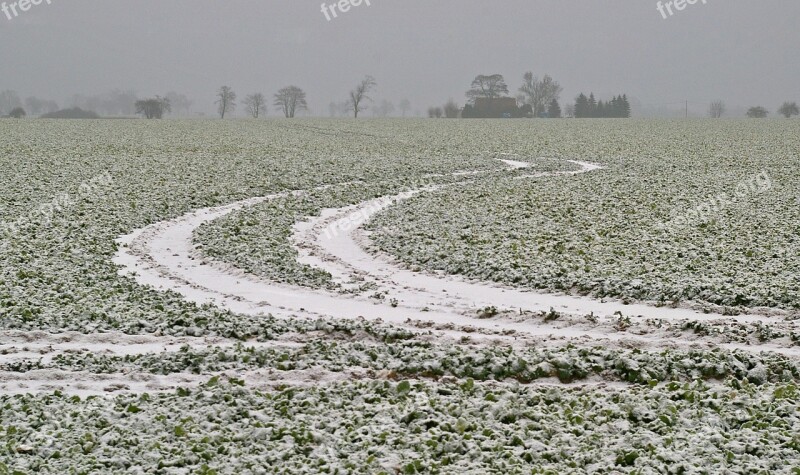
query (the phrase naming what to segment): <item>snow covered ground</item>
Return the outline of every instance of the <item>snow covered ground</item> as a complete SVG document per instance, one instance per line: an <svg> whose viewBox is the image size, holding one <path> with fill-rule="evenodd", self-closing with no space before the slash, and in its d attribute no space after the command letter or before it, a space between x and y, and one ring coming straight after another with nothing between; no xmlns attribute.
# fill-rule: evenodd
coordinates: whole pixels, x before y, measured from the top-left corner
<svg viewBox="0 0 800 475"><path fill-rule="evenodd" d="M329 232L333 223L363 221L359 219L423 192L434 191L437 186L372 200L344 208L323 210L319 217L297 224L292 239L302 263L325 270L344 285L367 281L374 283L370 291L385 295L384 302L351 294L340 294L279 284L255 277L231 266L202 256L191 239L196 228L240 209L286 195L250 199L221 207L200 210L167 222L157 223L119 239L120 249L115 261L142 284L173 291L196 303L212 303L237 313L336 317L340 319L364 318L416 329L425 324L469 328L471 332L505 333L510 331L519 336L551 337L555 339L586 337L611 343L622 341L650 349L699 344L722 344L721 339L677 341L674 333L653 331L638 335L617 331L611 324L622 314L672 321L768 323L794 330L796 322L763 315L744 315L728 316L682 308L659 307L527 291L452 277L406 270L385 256L377 256L368 252L368 238L360 227L354 225L335 233ZM491 306L500 313L537 313L553 311L573 316L594 315L597 321L592 325L551 325L511 318L478 318L477 311ZM798 348L782 348L772 342L736 346L754 353L766 350L797 356ZM543 172L531 175L538 178L591 172L603 168L595 164L574 161L582 170L574 172ZM512 170L528 167L526 162L503 160Z"/></svg>
<svg viewBox="0 0 800 475"><path fill-rule="evenodd" d="M712 122L701 130L686 122L622 121L590 126L580 121L483 122L403 121L403 141L393 121L245 122L232 129L210 121L123 122L98 121L85 130L68 123L1 124L0 144L22 159L0 161L2 171L0 219L23 224L2 238L0 278L0 472L191 473L309 473L530 473L663 473L789 473L797 465L800 335L797 326L796 276L786 271L795 261L794 196L786 193L798 180L799 134L794 123ZM629 224L655 223L670 210L691 209L707 189L715 191L762 167L774 179L771 191L721 210L723 216L673 236L628 233ZM96 177L111 176L110 187L40 221L31 209ZM548 281L581 289L601 281L604 294L562 290ZM738 158L768 142L773 157ZM655 266L638 246L666 257L670 266ZM697 300L657 299L688 288ZM759 240L749 239L750 223L759 223ZM136 134L154 137L148 146L132 141Z"/></svg>

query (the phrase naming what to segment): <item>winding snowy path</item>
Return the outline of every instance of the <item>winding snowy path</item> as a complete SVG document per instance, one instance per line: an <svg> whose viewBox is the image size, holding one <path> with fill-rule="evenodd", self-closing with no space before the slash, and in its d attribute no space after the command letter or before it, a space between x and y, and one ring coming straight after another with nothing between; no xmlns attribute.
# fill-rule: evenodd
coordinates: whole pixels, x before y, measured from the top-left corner
<svg viewBox="0 0 800 475"><path fill-rule="evenodd" d="M345 288L355 289L369 281L376 287L367 295L335 293L285 285L267 281L201 255L192 240L197 227L242 209L276 198L303 195L302 190L249 199L223 206L198 210L175 219L150 225L118 239L119 249L113 262L121 266L120 274L132 275L138 283L164 291L173 291L198 304L210 303L236 313L282 317L356 319L379 321L430 334L422 338L446 339L456 344L481 345L498 344L511 346L582 344L658 350L665 348L723 348L754 352L769 351L800 358L800 349L785 338L770 342L750 341L732 344L722 336L702 336L682 328L681 322L694 321L714 322L724 328L734 324L767 323L785 334L796 329L796 323L773 316L704 314L685 308L668 308L522 290L450 276L408 270L388 256L367 251L371 245L368 233L359 226L377 213L404 200L446 186L462 186L466 181L454 184L431 186L342 208L323 210L319 216L295 224L291 239L301 262L327 271ZM86 352L111 356L154 354L179 351L184 345L194 349L234 346L243 342L217 337L132 336L114 332L94 335L0 331L0 363L9 368L32 361L51 362L58 356ZM48 392L56 389L78 395L165 391L184 385L198 384L219 373L198 375L180 373L163 376L132 370L123 373L101 374L46 369L17 372L0 370L0 393ZM386 376L355 368L336 374L320 368L296 372L265 369L233 375L263 388L281 384L302 385ZM245 342L245 346L297 348L317 338L313 335L288 335L277 342ZM538 178L594 172L602 167L591 163L574 161L580 171L532 173L517 178ZM619 315L634 316L637 326L621 330L617 325ZM478 318L479 310L494 306L500 313L492 318ZM510 170L529 168L528 162L502 160ZM564 316L547 323L541 313L554 309ZM481 171L453 173L458 176L481 175ZM579 384L599 384L613 387L614 383L590 381ZM381 300L371 297L378 293L386 296Z"/></svg>
<svg viewBox="0 0 800 475"><path fill-rule="evenodd" d="M366 296L345 295L285 285L267 281L201 256L192 242L193 232L200 226L240 209L290 194L284 193L246 200L220 207L202 209L172 220L151 225L119 239L120 247L115 262L142 284L180 293L189 301L212 304L242 314L311 317L325 316L342 319L362 318L417 329L422 327L445 332L454 337L482 334L488 337L507 337L555 340L571 339L624 341L646 348L655 348L696 345L715 346L717 341L674 341L670 335L654 333L636 335L611 329L610 323L620 314L669 320L736 321L744 323L758 321L787 326L795 325L777 318L758 315L725 316L718 314L703 314L691 309L656 307L641 304L627 305L617 301L600 301L590 298L534 292L456 278L408 271L385 256L374 255L364 250L369 243L368 236L357 226L341 226L341 222L360 223L386 207L425 191L435 190L438 186L381 198L345 208L324 210L321 216L296 225L293 240L301 262L326 270L344 285L354 279L373 281L388 298L381 302ZM551 309L574 316L595 315L600 323L566 324L547 324L538 319L504 318L481 319L476 317L478 310L490 306L509 311L545 312ZM543 177L594 172L602 167L591 163L570 161L582 168L578 171L535 173L529 177ZM796 349L765 344L741 347L750 351L769 350L796 355ZM528 164L520 161L502 160L511 169L527 168Z"/></svg>

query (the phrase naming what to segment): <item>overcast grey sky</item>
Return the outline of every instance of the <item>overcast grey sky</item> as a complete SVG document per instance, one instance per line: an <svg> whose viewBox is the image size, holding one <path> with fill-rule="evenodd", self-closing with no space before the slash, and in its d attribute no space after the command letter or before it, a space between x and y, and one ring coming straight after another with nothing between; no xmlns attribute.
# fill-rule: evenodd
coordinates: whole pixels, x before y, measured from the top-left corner
<svg viewBox="0 0 800 475"><path fill-rule="evenodd" d="M10 20L0 12L0 87L65 102L73 93L96 94L115 88L135 90L141 96L177 91L191 96L196 110L213 111L214 92L223 83L232 86L241 96L259 90L270 95L283 85L296 84L306 89L314 113L327 116L330 100L342 101L360 78L369 73L379 81L375 99L411 99L414 109L423 110L452 98L461 102L475 74L503 73L513 92L518 88L524 71L551 75L564 86L563 100L570 100L581 90L604 96L624 92L644 103L656 105L688 100L700 106L720 97L731 106L763 105L774 111L783 100L800 100L800 2L796 0L709 0L691 5L665 20L652 0L372 0L328 22L320 10L322 0L53 0L51 5L43 3Z"/></svg>

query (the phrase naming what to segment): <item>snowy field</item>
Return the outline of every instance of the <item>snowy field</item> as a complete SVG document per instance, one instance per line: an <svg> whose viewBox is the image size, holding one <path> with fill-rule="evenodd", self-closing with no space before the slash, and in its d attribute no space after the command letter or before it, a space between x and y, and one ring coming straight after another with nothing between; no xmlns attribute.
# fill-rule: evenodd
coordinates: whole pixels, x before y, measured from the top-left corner
<svg viewBox="0 0 800 475"><path fill-rule="evenodd" d="M800 271L800 121L580 121L443 121L397 120L199 121L0 121L0 473L163 473L167 474L372 473L800 473Z"/></svg>

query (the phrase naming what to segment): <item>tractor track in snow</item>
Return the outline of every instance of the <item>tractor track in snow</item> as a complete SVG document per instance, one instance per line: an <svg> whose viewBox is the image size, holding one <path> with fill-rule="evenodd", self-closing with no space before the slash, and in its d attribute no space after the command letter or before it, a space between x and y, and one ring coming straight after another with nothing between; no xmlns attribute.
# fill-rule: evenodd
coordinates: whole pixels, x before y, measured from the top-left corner
<svg viewBox="0 0 800 475"><path fill-rule="evenodd" d="M388 297L383 301L359 295L347 295L271 282L202 255L193 242L193 232L200 226L239 210L273 199L301 195L307 191L290 191L195 211L172 220L156 223L118 239L119 249L113 261L121 267L120 274L132 276L139 284L177 293L194 304L212 304L235 313L313 319L324 317L382 322L418 332L428 332L438 340L449 340L456 344L560 345L569 343L612 346L656 351L667 348L700 349L720 348L753 352L771 351L792 357L800 357L800 349L784 343L729 343L714 337L683 338L674 332L642 331L637 333L615 330L613 323L619 314L671 321L763 323L795 329L795 323L774 316L705 314L688 308L669 308L531 291L424 272L412 272L386 255L369 252L369 235L360 227L371 215L418 194L468 182L431 186L341 208L323 210L319 216L295 224L292 240L300 262L328 271L341 285L370 281ZM8 333L0 350L0 364L28 358L52 359L57 354L86 351L116 355L155 353L177 350L186 345L192 348L229 347L236 345L273 347L301 345L308 340L256 343L209 337L204 338L151 336L52 334L31 336ZM212 375L159 376L142 374L97 375L63 372L51 369L19 374L0 373L0 393L41 391L56 387L75 393L107 393L117 391L157 391L173 388L176 383L196 383ZM311 384L372 377L366 372L304 374L300 377L269 370L246 372L265 385L272 377L276 384ZM546 312L552 310L574 317L573 321L549 322L533 318L513 318L512 312ZM532 173L519 179L578 175L603 168L588 162L568 161L581 167L578 171ZM495 318L477 318L478 309L495 306L501 313ZM511 170L530 167L526 162L502 160ZM590 322L579 318L590 314L595 318ZM356 224L343 230L342 221ZM453 175L478 174L482 172L460 172ZM313 189L321 190L335 185L329 185Z"/></svg>
<svg viewBox="0 0 800 475"><path fill-rule="evenodd" d="M427 328L452 337L481 335L502 340L526 338L581 339L640 342L644 347L676 347L683 343L656 335L635 335L579 325L544 324L540 321L500 318L481 319L475 316L478 309L494 305L497 309L545 312L550 310L573 315L595 315L602 323L611 321L617 313L666 320L728 321L743 323L760 322L794 327L794 323L774 316L705 314L688 308L655 307L644 304L627 305L619 301L601 301L587 297L554 294L516 289L495 284L469 281L461 278L407 270L387 257L368 252L369 238L358 225L331 233L331 224L345 217L355 224L392 205L421 193L470 182L432 186L380 198L344 208L323 210L320 216L296 224L292 241L298 251L300 262L328 271L342 284L351 279L376 282L380 291L395 299L394 305L363 296L346 295L271 282L202 255L191 239L196 228L230 213L268 200L304 192L297 191L246 200L219 207L201 209L172 220L154 224L119 239L120 247L115 262L123 266L123 273L133 274L139 283L177 292L192 302L214 304L236 313L314 318L325 317L379 321L415 330ZM530 177L572 176L601 169L599 165L577 161L568 161L581 167L578 171L532 173ZM747 351L781 351L791 355L797 353L794 348L781 349L775 345L740 345ZM510 160L501 160L511 169L527 168L527 163ZM687 343L712 345L717 342L700 340Z"/></svg>

